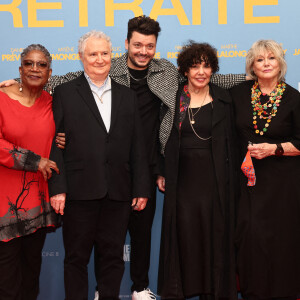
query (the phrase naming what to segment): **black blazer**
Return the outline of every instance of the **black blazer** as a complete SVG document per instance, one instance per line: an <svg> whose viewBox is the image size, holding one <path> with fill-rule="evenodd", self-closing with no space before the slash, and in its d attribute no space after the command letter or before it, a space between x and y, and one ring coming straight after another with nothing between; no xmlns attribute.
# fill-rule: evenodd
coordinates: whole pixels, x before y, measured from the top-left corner
<svg viewBox="0 0 300 300"><path fill-rule="evenodd" d="M113 200L128 201L135 197L150 197L150 182L148 165L138 108L136 95L132 90L111 80L112 94L111 129L107 132L89 85L83 74L74 80L57 87L53 97L53 111L56 127L56 132L66 132L66 143L65 150L58 149L53 141L50 158L56 162L60 171L59 175L53 174L49 182L49 188L50 196L65 192L67 193L67 199L74 200L87 200L100 199L107 195Z"/></svg>

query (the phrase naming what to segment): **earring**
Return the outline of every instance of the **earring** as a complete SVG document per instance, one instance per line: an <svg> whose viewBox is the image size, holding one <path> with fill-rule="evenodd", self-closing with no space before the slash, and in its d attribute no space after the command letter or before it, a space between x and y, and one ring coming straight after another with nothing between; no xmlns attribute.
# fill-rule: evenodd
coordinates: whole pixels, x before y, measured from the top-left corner
<svg viewBox="0 0 300 300"><path fill-rule="evenodd" d="M22 80L21 71L20 73L20 78L19 87L19 91L22 92L23 90Z"/></svg>
<svg viewBox="0 0 300 300"><path fill-rule="evenodd" d="M46 89L47 91L50 95L54 94L52 92L52 87L50 83L49 82L48 80L47 84L47 88Z"/></svg>

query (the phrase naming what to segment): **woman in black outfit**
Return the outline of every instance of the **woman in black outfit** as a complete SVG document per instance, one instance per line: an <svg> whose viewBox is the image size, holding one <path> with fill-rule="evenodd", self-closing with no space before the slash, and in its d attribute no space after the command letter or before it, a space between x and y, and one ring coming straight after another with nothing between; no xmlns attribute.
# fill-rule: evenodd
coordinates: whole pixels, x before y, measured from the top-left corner
<svg viewBox="0 0 300 300"><path fill-rule="evenodd" d="M193 296L199 296L203 299L216 299L220 297L236 298L235 270L233 244L235 189L233 126L231 104L231 99L228 92L210 83L210 76L219 70L216 50L208 44L200 44L192 42L184 47L178 58L179 71L186 77L187 81L178 89L176 113L172 133L166 146L164 167L165 185L165 201L164 205L158 290L162 298L185 298ZM158 186L164 191L164 184L162 176Z"/></svg>
<svg viewBox="0 0 300 300"><path fill-rule="evenodd" d="M237 260L241 291L245 299L296 299L297 294L300 295L300 158L300 95L298 91L285 83L286 63L284 59L284 52L279 44L271 40L261 40L253 44L247 55L246 62L246 72L253 80L245 82L233 89L232 94L234 105L241 152L240 164L248 149L251 153L256 176L256 185L247 187L247 179L241 172L241 196L239 204L237 232L238 260ZM248 146L249 141L254 144Z"/></svg>

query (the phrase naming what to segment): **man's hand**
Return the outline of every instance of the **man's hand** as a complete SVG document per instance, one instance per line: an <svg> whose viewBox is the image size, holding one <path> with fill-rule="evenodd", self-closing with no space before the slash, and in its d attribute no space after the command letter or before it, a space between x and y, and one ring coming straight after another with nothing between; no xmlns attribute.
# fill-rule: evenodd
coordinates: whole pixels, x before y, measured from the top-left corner
<svg viewBox="0 0 300 300"><path fill-rule="evenodd" d="M57 135L55 141L57 147L61 149L64 149L65 147L65 143L66 139L65 137L65 133L57 133Z"/></svg>
<svg viewBox="0 0 300 300"><path fill-rule="evenodd" d="M50 200L51 205L55 211L57 213L58 213L62 215L64 214L65 203L66 197L66 193L61 193L63 194L58 194L54 196L51 197Z"/></svg>
<svg viewBox="0 0 300 300"><path fill-rule="evenodd" d="M11 79L9 80L8 80L0 82L0 87L8 87L15 84L18 84L18 82L12 79Z"/></svg>
<svg viewBox="0 0 300 300"><path fill-rule="evenodd" d="M165 192L165 178L162 176L158 175L157 177L157 181L156 182L158 187L161 192Z"/></svg>
<svg viewBox="0 0 300 300"><path fill-rule="evenodd" d="M148 199L149 198L144 198L140 197L138 198L133 198L131 207L132 205L133 210L139 211L143 210L146 206Z"/></svg>
<svg viewBox="0 0 300 300"><path fill-rule="evenodd" d="M46 181L51 178L52 174L52 169L56 171L57 174L59 174L59 170L55 162L50 160L46 158L41 157L41 159L38 166L38 172L39 170L42 174L45 180Z"/></svg>

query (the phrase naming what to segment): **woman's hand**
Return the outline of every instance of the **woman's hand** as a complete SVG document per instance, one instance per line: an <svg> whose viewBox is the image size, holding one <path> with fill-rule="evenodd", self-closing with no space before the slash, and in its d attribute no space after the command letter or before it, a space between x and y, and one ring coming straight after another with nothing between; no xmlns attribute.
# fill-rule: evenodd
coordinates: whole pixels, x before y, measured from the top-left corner
<svg viewBox="0 0 300 300"><path fill-rule="evenodd" d="M48 159L42 157L39 163L38 168L38 172L39 170L42 174L45 180L46 181L51 178L52 174L52 169L56 171L57 174L59 174L59 170L55 162Z"/></svg>
<svg viewBox="0 0 300 300"><path fill-rule="evenodd" d="M143 210L146 206L148 199L149 198L138 197L140 198L133 198L131 207L132 205L133 210L139 211Z"/></svg>
<svg viewBox="0 0 300 300"><path fill-rule="evenodd" d="M12 79L11 79L9 80L8 80L0 82L0 87L8 87L15 84L18 84L18 82Z"/></svg>
<svg viewBox="0 0 300 300"><path fill-rule="evenodd" d="M65 133L57 133L56 140L55 138L56 146L61 149L65 149L65 143L66 139L65 137Z"/></svg>
<svg viewBox="0 0 300 300"><path fill-rule="evenodd" d="M248 149L250 152L251 157L253 157L257 159L262 159L264 158L275 154L275 151L277 147L276 144L262 143L260 144L256 144L250 145L249 144Z"/></svg>
<svg viewBox="0 0 300 300"><path fill-rule="evenodd" d="M165 178L162 176L158 175L157 177L157 181L156 182L158 187L160 191L165 192Z"/></svg>
<svg viewBox="0 0 300 300"><path fill-rule="evenodd" d="M58 194L54 196L51 197L50 200L51 205L55 211L57 213L58 213L62 215L64 214L65 203L66 197L66 193L61 193L63 194Z"/></svg>

